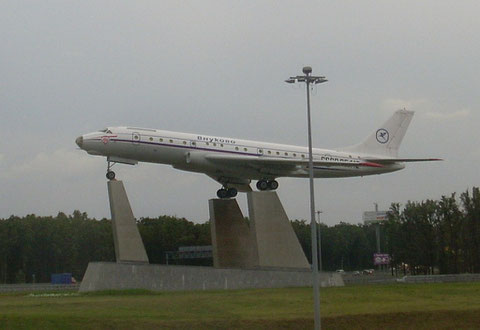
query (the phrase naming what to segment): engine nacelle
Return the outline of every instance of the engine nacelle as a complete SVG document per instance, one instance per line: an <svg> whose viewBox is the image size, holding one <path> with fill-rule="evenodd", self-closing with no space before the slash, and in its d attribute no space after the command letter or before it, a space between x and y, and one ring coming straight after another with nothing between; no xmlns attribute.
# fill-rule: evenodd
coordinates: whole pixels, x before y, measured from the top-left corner
<svg viewBox="0 0 480 330"><path fill-rule="evenodd" d="M177 169L196 172L214 172L218 167L213 164L209 161L201 154L197 152L186 152L185 157L183 162L174 164L173 167Z"/></svg>

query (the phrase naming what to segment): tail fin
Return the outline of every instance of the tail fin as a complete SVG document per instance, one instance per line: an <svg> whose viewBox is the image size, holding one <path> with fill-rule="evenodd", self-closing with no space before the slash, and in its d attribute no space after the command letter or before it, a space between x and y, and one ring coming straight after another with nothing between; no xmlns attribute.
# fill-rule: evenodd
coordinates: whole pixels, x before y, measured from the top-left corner
<svg viewBox="0 0 480 330"><path fill-rule="evenodd" d="M397 157L399 147L410 123L414 113L415 112L404 110L398 110L381 126L360 144L344 148L341 148L341 151L348 151L379 156Z"/></svg>

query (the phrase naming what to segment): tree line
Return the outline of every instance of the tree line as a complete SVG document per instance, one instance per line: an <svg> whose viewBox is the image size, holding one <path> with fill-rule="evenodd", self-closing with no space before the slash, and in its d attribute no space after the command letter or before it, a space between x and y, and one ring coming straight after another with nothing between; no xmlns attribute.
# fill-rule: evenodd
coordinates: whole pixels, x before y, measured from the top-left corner
<svg viewBox="0 0 480 330"><path fill-rule="evenodd" d="M439 272L444 273L480 272L480 193L478 188L473 188L471 192L465 191L458 200L455 194L444 196L437 201L408 202L403 208L398 204L392 204L387 220L381 227L381 249L391 255L391 266L397 270L414 274ZM22 217L12 216L6 219L0 219L0 283L48 282L52 273L70 272L80 281L90 261L115 261L111 221L107 219L96 220L79 211L74 211L70 216L61 212L56 216L43 217L32 214ZM334 226L320 225L321 255L322 269L328 271L339 269L360 270L373 267L373 254L376 250L375 226L342 222ZM186 219L169 216L161 216L156 218L141 218L137 222L150 262L160 264L166 263L166 251L176 251L181 246L211 245L210 222L195 223ZM307 258L311 262L311 238L310 224L305 220L293 220L292 225ZM212 260L187 260L174 261L181 264L212 265Z"/></svg>
<svg viewBox="0 0 480 330"><path fill-rule="evenodd" d="M467 191L461 194L458 201L455 194L444 196L439 201L429 200L418 202L408 202L403 209L399 204L392 204L387 221L384 226L386 251L392 255L392 265L396 268L404 271L408 268L412 274L430 274L437 272L444 274L457 273L480 273L480 192L478 187L474 187L471 192Z"/></svg>

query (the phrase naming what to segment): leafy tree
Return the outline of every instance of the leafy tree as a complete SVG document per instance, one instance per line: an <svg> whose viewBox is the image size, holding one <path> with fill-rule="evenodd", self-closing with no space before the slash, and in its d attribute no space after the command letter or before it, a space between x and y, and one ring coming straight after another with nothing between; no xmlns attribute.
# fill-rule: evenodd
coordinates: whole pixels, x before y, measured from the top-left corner
<svg viewBox="0 0 480 330"><path fill-rule="evenodd" d="M439 202L439 206L437 210L438 221L437 222L438 233L440 253L439 262L440 272L445 273L458 273L462 270L461 263L463 257L461 248L462 244L461 239L462 223L463 217L455 198L455 194L453 194L449 197L443 196Z"/></svg>
<svg viewBox="0 0 480 330"><path fill-rule="evenodd" d="M465 258L467 262L467 271L472 272L480 272L480 189L473 187L471 196L467 189L467 191L461 194L461 199L465 214L464 217L465 224L463 234L463 240L465 243L465 251L466 255Z"/></svg>

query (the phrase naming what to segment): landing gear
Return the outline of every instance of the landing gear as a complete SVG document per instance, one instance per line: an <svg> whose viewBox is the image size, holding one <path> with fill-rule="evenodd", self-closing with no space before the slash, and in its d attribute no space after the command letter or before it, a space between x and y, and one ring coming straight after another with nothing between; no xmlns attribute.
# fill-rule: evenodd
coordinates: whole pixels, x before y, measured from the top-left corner
<svg viewBox="0 0 480 330"><path fill-rule="evenodd" d="M268 180L270 181L265 180L261 179L263 180L259 180L256 185L257 189L261 191L270 190L275 190L277 189L279 185L277 181L275 180Z"/></svg>
<svg viewBox="0 0 480 330"><path fill-rule="evenodd" d="M256 186L258 190L263 191L268 189L268 181L264 180L259 180L256 184Z"/></svg>
<svg viewBox="0 0 480 330"><path fill-rule="evenodd" d="M115 172L111 171L111 169L115 163L111 164L111 162L109 161L107 161L107 169L106 178L109 180L114 180L115 178Z"/></svg>
<svg viewBox="0 0 480 330"><path fill-rule="evenodd" d="M217 191L217 194L218 198L223 199L228 198L228 194L227 189L222 188Z"/></svg>
<svg viewBox="0 0 480 330"><path fill-rule="evenodd" d="M228 196L231 198L233 198L237 196L238 192L239 191L235 188L230 188L226 191L228 192Z"/></svg>
<svg viewBox="0 0 480 330"><path fill-rule="evenodd" d="M279 185L277 181L276 180L272 180L268 182L268 188L271 190L275 190L277 189Z"/></svg>
<svg viewBox="0 0 480 330"><path fill-rule="evenodd" d="M222 188L217 191L217 197L221 199L232 198L236 197L238 193L237 189L233 188Z"/></svg>

